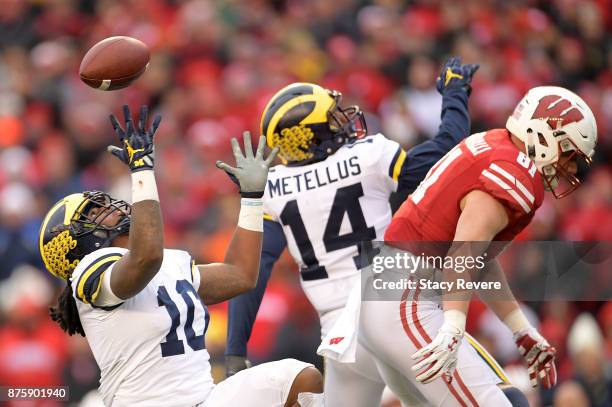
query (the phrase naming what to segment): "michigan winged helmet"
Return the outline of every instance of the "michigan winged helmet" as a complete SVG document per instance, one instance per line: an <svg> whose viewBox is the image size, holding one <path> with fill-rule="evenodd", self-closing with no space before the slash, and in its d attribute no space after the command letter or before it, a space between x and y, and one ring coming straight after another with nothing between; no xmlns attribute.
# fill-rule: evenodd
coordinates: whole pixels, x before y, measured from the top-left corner
<svg viewBox="0 0 612 407"><path fill-rule="evenodd" d="M365 120L362 112L357 105L343 109L339 106L342 98L341 93L333 90L329 90L317 85L308 83L294 83L282 89L274 95L268 103L263 112L260 127L261 132L267 139L268 146L272 148L279 146L279 156L285 163L301 165L322 160L334 152L352 138L358 138L364 136L367 132Z"/></svg>
<svg viewBox="0 0 612 407"><path fill-rule="evenodd" d="M117 236L129 232L131 206L123 201L114 199L101 191L71 194L58 202L49 210L43 221L39 234L39 249L43 262L50 273L64 280L68 279L79 262L84 256L100 248L109 246L112 240ZM112 226L105 226L103 221L118 210L119 220Z"/></svg>

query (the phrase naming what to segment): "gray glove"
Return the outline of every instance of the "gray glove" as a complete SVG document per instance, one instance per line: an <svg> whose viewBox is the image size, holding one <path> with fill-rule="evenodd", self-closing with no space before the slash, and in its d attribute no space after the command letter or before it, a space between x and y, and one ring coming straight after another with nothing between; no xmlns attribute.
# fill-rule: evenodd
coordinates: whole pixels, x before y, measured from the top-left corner
<svg viewBox="0 0 612 407"><path fill-rule="evenodd" d="M266 184L269 167L278 152L278 147L274 148L265 160L263 156L266 141L264 136L260 137L256 154L253 157L250 132L246 131L243 134L244 139L245 155L243 155L238 142L235 137L231 140L233 152L236 160L236 169L221 161L216 161L216 166L226 172L232 181L238 185L242 198L259 198L263 197Z"/></svg>
<svg viewBox="0 0 612 407"><path fill-rule="evenodd" d="M226 378L232 376L240 371L251 367L251 364L249 360L242 356L226 355L225 358Z"/></svg>

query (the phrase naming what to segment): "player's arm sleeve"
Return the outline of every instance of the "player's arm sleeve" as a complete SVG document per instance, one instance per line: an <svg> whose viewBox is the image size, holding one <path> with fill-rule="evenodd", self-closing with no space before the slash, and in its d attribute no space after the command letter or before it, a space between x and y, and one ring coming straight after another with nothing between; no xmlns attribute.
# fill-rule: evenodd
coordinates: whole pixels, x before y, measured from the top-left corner
<svg viewBox="0 0 612 407"><path fill-rule="evenodd" d="M201 278L201 276L196 264L195 260L192 258L190 260L190 275L193 287L194 287L196 291L198 291L200 286Z"/></svg>
<svg viewBox="0 0 612 407"><path fill-rule="evenodd" d="M112 307L122 303L122 300L115 296L110 287L110 277L114 264L122 257L122 253L106 253L93 261L85 267L76 280L76 284L73 288L75 292L77 299L87 304L100 308Z"/></svg>
<svg viewBox="0 0 612 407"><path fill-rule="evenodd" d="M269 220L264 220L264 231L259 276L256 287L248 292L234 298L230 300L229 304L228 319L228 337L226 351L226 355L246 356L247 352L247 343L250 337L253 326L274 264L282 253L287 244L282 227L279 223Z"/></svg>
<svg viewBox="0 0 612 407"><path fill-rule="evenodd" d="M482 170L478 180L478 188L488 193L500 202L506 210L510 219L514 219L521 216L531 213L535 208L535 191L533 179L526 170L510 162L504 161L495 161L490 163L488 167Z"/></svg>
<svg viewBox="0 0 612 407"><path fill-rule="evenodd" d="M381 134L371 136L371 141L373 145L372 149L364 150L365 158L374 165L384 184L390 193L396 191L399 175L406 156L406 151L402 148L400 144L393 140L387 138Z"/></svg>
<svg viewBox="0 0 612 407"><path fill-rule="evenodd" d="M400 168L393 170L398 176L398 192L411 193L425 177L431 167L451 149L469 135L470 129L470 119L468 109L468 97L466 91L459 89L448 89L443 96L441 122L437 135L432 139L417 145L407 152Z"/></svg>

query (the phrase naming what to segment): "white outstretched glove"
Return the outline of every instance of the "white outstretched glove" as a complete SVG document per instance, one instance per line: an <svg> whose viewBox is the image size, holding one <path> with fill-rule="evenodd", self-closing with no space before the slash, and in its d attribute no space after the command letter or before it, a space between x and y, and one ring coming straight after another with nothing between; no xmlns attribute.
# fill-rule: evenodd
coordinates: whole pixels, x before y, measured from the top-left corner
<svg viewBox="0 0 612 407"><path fill-rule="evenodd" d="M425 384L429 383L442 376L444 377L445 381L450 382L457 363L457 353L464 334L465 318L465 314L455 311L449 312L463 314L463 324L449 322L446 317L448 310L445 314L445 320L433 341L412 355L412 360L420 360L411 368L416 376L416 380ZM463 329L457 326L463 326Z"/></svg>

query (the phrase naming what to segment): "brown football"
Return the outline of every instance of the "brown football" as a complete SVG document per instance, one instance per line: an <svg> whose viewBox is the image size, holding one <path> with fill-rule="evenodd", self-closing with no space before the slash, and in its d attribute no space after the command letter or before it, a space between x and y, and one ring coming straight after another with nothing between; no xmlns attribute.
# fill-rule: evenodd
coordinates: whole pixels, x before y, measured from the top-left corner
<svg viewBox="0 0 612 407"><path fill-rule="evenodd" d="M134 38L123 36L117 36L104 39L93 46L83 57L79 70L80 77L84 83L93 88L106 91L125 88L144 73L149 63L150 55L148 47L142 42Z"/></svg>

